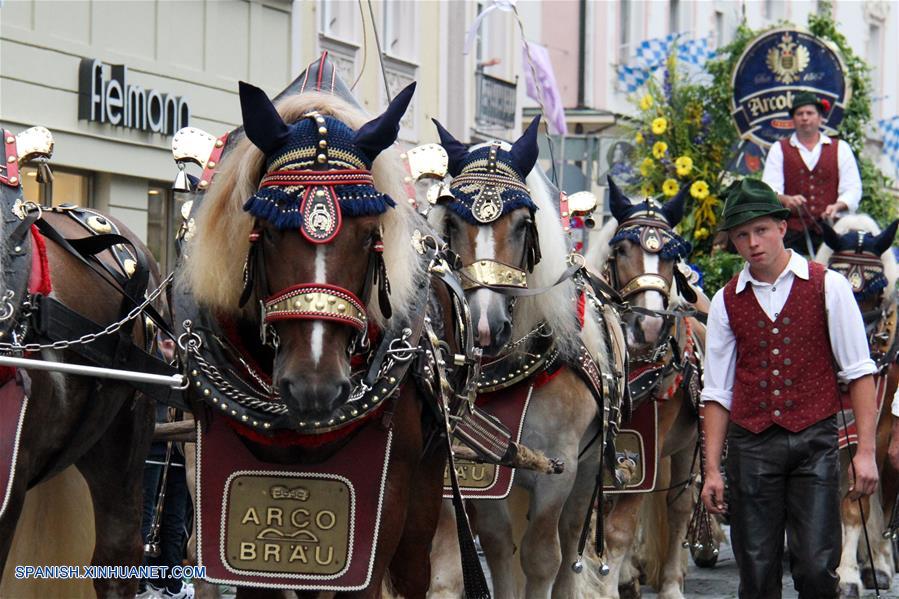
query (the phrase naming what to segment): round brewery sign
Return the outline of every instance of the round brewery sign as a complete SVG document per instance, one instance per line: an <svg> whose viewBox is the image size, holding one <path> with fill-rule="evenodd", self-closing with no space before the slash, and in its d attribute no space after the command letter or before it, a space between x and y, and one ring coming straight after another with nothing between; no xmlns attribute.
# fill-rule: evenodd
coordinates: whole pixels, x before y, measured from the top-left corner
<svg viewBox="0 0 899 599"><path fill-rule="evenodd" d="M851 95L851 90L845 75L846 69L838 52L832 45L804 31L793 29L777 29L765 33L750 42L737 62L733 74L733 92L731 112L742 138L765 148L793 131L793 124L789 114L795 94L802 91L809 91L826 101L823 130L832 136L843 118L845 107Z"/></svg>

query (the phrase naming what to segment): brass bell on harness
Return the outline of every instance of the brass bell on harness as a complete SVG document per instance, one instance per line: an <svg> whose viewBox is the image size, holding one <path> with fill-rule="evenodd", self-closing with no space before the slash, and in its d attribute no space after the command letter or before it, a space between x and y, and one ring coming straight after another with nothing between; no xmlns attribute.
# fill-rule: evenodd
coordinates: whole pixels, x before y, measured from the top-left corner
<svg viewBox="0 0 899 599"><path fill-rule="evenodd" d="M188 193L193 191L183 163L179 161L177 164L179 171L172 185L172 190L178 192L183 192Z"/></svg>

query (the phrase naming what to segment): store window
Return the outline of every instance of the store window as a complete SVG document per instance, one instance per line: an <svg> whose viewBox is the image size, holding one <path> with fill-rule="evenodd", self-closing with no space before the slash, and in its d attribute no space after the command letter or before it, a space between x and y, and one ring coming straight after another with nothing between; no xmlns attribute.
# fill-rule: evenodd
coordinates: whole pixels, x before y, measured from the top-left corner
<svg viewBox="0 0 899 599"><path fill-rule="evenodd" d="M415 1L408 0L388 0L384 2L383 23L385 53L391 56L413 62L417 62L417 11L418 7Z"/></svg>
<svg viewBox="0 0 899 599"><path fill-rule="evenodd" d="M52 168L53 180L48 184L37 183L37 168L32 166L26 166L20 169L22 181L24 198L45 206L58 206L62 204L73 204L89 208L92 204L92 177L88 173Z"/></svg>
<svg viewBox="0 0 899 599"><path fill-rule="evenodd" d="M148 186L148 206L147 245L158 263L160 270L164 275L174 269L176 259L175 246L175 237L181 222L180 208L183 202L175 198L175 194L170 190L168 185L157 182L151 182Z"/></svg>

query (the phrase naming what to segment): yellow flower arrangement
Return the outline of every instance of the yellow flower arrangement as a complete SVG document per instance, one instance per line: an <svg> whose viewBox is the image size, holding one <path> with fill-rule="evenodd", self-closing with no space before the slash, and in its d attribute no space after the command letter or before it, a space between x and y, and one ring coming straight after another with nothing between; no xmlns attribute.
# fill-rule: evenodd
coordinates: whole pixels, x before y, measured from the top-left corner
<svg viewBox="0 0 899 599"><path fill-rule="evenodd" d="M666 118L662 117L657 117L652 121L651 126L652 132L657 135L661 135L664 134L668 127L668 122Z"/></svg>
<svg viewBox="0 0 899 599"><path fill-rule="evenodd" d="M707 183L703 179L695 182L691 185L690 192L693 197L699 200L705 199L709 194L709 188Z"/></svg>
<svg viewBox="0 0 899 599"><path fill-rule="evenodd" d="M675 162L677 176L684 177L689 175L692 170L693 166L693 161L691 157L684 155L685 156L678 157Z"/></svg>
<svg viewBox="0 0 899 599"><path fill-rule="evenodd" d="M645 197L650 197L655 195L655 188L651 182L644 182L641 186L640 191L641 195Z"/></svg>
<svg viewBox="0 0 899 599"><path fill-rule="evenodd" d="M706 227L699 227L694 233L694 238L696 241L700 241L709 237L710 233Z"/></svg>
<svg viewBox="0 0 899 599"><path fill-rule="evenodd" d="M657 159L663 158L667 151L668 147L667 143L662 141L658 141L653 144L652 150L653 156Z"/></svg>
<svg viewBox="0 0 899 599"><path fill-rule="evenodd" d="M636 144L643 144L645 140L644 141L644 137L642 133L638 131L636 134L634 139Z"/></svg>
<svg viewBox="0 0 899 599"><path fill-rule="evenodd" d="M640 99L639 105L641 110L646 111L650 109L653 105L653 99L650 94L646 94Z"/></svg>
<svg viewBox="0 0 899 599"><path fill-rule="evenodd" d="M654 163L652 159L646 156L641 163L639 168L640 172L643 177L648 177L650 174L654 166Z"/></svg>
<svg viewBox="0 0 899 599"><path fill-rule="evenodd" d="M673 197L678 193L679 187L678 183L675 179L669 178L664 181L662 186L662 190L665 196L669 197Z"/></svg>

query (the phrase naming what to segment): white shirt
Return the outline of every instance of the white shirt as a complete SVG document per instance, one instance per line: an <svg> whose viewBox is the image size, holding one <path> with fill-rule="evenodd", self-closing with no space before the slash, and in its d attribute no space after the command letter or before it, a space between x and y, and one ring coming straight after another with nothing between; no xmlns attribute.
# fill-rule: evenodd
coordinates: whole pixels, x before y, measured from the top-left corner
<svg viewBox="0 0 899 599"><path fill-rule="evenodd" d="M826 270L824 288L828 327L833 352L839 367L838 378L843 381L851 381L876 371L876 366L870 356L863 320L848 280L837 272ZM716 401L729 410L731 405L736 365L737 350L735 337L730 326L722 288L712 298L708 320L702 401ZM795 276L808 281L809 269L807 259L789 249L791 253L790 262L773 283L764 283L752 277L747 263L739 274L736 286L738 294L749 284L759 305L773 323L788 299Z"/></svg>
<svg viewBox="0 0 899 599"><path fill-rule="evenodd" d="M837 201L843 201L851 214L857 210L862 194L862 186L859 172L855 157L850 146L843 140L838 140L838 167L839 177ZM784 194L783 151L780 142L772 144L766 159L762 179L766 183L778 194ZM820 157L823 145L833 143L832 138L819 133L819 140L810 151L799 140L794 132L789 139L789 144L797 148L803 161L810 171L814 169Z"/></svg>

